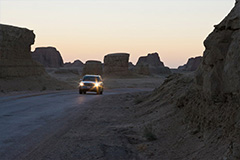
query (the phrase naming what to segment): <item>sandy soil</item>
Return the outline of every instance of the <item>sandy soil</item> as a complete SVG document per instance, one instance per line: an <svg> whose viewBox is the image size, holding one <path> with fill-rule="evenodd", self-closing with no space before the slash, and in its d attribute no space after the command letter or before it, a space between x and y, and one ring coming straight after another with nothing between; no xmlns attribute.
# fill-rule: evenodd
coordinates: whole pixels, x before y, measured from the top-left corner
<svg viewBox="0 0 240 160"><path fill-rule="evenodd" d="M51 77L47 75L42 75L44 76L32 77L14 78L10 78L0 79L0 96L5 95L11 94L19 92L28 92L30 93L31 92L55 90L66 90L75 88L70 84L65 82L56 80L56 79Z"/></svg>
<svg viewBox="0 0 240 160"><path fill-rule="evenodd" d="M180 160L191 159L219 159L223 156L223 152L227 149L223 142L218 141L213 138L207 142L203 140L202 134L192 128L185 121L184 112L173 103L174 100L170 93L165 93L164 87L159 96L156 89L154 93L150 92L143 92L112 95L108 95L85 104L85 110L80 112L75 113L75 117L65 119L70 122L63 125L52 132L36 146L19 155L19 159L37 159L51 160L60 159L64 160L81 159L85 160L96 159L138 159L142 160L149 159L172 159ZM104 81L106 89L121 88L155 88L161 86L165 79L164 75L156 77L150 77L110 78L105 78ZM79 74L65 72L57 73L53 76L57 79L67 83L78 84ZM169 97L168 101L160 97ZM219 145L213 145L216 141ZM222 146L221 148L216 146Z"/></svg>
<svg viewBox="0 0 240 160"><path fill-rule="evenodd" d="M56 91L73 89L77 89L79 84L80 79L82 78L81 73L81 69L75 68L46 68L48 75L44 75L40 77L13 78L0 79L0 96L4 96L24 94L28 93L29 94L33 94L41 92L49 92ZM127 88L155 88L160 86L164 81L166 77L164 76L135 76L127 77L103 78L104 82L104 89Z"/></svg>
<svg viewBox="0 0 240 160"><path fill-rule="evenodd" d="M86 160L95 159L143 159L141 160L150 159L167 159L174 159L178 160L185 159L219 159L218 155L212 154L206 151L205 144L198 133L192 130L184 123L183 113L173 105L168 103L160 102L156 105L156 99L151 98L150 92L140 92L136 94L131 93L118 95L111 95L86 104L90 108L84 112L79 114L78 118L71 123L71 126L62 126L69 128L62 134L57 133L53 135L39 146L22 157L22 159L44 159L49 160L62 159L66 160L75 159L82 159Z"/></svg>
<svg viewBox="0 0 240 160"><path fill-rule="evenodd" d="M133 76L125 77L103 77L104 85L104 86L107 89L122 88L154 88L158 87L162 84L166 77L165 75L153 76L149 76L131 75ZM77 88L80 80L82 78L81 73L80 71L76 70L76 68L62 68L58 69L52 68L47 68L46 71L47 71L49 75L58 80L69 84L74 86L74 88Z"/></svg>

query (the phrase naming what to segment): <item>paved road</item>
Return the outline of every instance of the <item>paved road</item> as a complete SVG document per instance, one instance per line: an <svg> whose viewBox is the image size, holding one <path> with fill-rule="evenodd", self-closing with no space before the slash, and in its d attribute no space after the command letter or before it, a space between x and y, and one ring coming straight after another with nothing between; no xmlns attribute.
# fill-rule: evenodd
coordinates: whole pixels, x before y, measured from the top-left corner
<svg viewBox="0 0 240 160"><path fill-rule="evenodd" d="M95 93L91 93L84 95L80 95L75 91L66 91L47 93L26 94L22 95L14 96L8 96L0 97L0 159L3 160L15 159L19 159L18 155L22 154L31 148L35 147L40 143L44 142L44 139L46 139L61 129L61 127L70 124L72 120L76 117L78 113L91 108L91 106L87 105L86 106L87 102L92 101L98 98L103 98L108 95L129 93L130 92L149 91L152 89L116 89L112 90L108 90L104 92L104 95L96 95Z"/></svg>

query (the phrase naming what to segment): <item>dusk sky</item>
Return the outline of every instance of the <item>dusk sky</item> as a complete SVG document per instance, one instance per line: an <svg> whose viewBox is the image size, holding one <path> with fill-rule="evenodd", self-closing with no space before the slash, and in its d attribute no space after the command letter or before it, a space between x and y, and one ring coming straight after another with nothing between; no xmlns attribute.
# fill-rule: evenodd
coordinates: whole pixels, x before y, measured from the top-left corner
<svg viewBox="0 0 240 160"><path fill-rule="evenodd" d="M202 55L204 50L203 41L213 29L214 25L219 23L229 12L234 5L235 0L0 0L0 23L12 25L27 28L34 31L36 35L35 43L32 47L32 51L37 47L53 46L59 50L65 62L72 61L79 59L84 62L87 60L98 60L103 61L103 56L109 53L122 52L130 53L130 59L134 64L138 60L139 56L147 55L147 53L158 52L162 61L169 67L174 68L185 63L189 57L193 57Z"/></svg>

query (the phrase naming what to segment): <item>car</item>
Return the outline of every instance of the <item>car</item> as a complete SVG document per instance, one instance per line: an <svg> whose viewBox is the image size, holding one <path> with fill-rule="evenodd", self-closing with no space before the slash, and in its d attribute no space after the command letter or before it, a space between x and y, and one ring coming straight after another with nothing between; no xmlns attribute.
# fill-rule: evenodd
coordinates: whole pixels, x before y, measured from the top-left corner
<svg viewBox="0 0 240 160"><path fill-rule="evenodd" d="M92 91L97 93L98 94L103 94L103 83L102 79L100 75L85 75L82 79L79 84L79 94L86 94L87 91Z"/></svg>

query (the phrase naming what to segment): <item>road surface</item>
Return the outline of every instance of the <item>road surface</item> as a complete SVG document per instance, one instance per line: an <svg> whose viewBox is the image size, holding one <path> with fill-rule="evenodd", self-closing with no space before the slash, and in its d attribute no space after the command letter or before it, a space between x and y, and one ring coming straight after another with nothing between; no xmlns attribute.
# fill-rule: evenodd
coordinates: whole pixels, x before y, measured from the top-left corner
<svg viewBox="0 0 240 160"><path fill-rule="evenodd" d="M149 91L153 89L136 89L114 89L105 91L103 95L96 95L95 93L91 93L84 95L80 95L75 91L67 91L44 93L26 94L14 96L8 96L0 97L0 154L1 160L17 159L21 159L20 155L24 154L31 148L35 148L45 140L59 132L66 130L66 127L62 128L64 126L70 125L72 121L78 117L78 113L83 112L88 109L91 109L91 106L87 105L88 102L110 95L127 93L134 92Z"/></svg>

